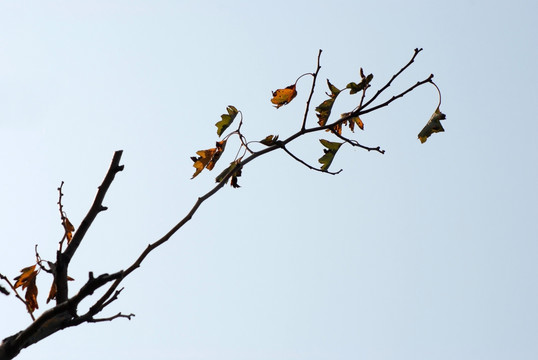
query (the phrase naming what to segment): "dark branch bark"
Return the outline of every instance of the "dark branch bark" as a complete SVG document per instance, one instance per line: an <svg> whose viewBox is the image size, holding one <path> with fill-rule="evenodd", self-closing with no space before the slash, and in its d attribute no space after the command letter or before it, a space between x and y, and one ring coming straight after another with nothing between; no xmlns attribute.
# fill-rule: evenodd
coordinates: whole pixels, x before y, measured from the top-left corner
<svg viewBox="0 0 538 360"><path fill-rule="evenodd" d="M71 260L82 241L86 233L99 213L107 209L102 203L109 188L116 174L124 169L123 165L119 165L122 154L122 150L115 152L109 169L102 183L99 187L94 201L90 209L78 228L69 244L63 253L58 251L57 256L55 280L57 288L56 299L56 303L60 304L68 299L68 281L67 279L68 267Z"/></svg>

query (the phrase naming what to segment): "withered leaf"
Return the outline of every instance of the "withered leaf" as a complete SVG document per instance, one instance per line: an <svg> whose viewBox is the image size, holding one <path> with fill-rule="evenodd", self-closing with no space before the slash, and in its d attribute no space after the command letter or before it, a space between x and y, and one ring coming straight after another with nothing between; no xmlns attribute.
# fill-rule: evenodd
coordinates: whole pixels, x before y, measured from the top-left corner
<svg viewBox="0 0 538 360"><path fill-rule="evenodd" d="M442 113L438 106L435 112L434 112L425 126L418 135L419 140L424 144L427 140L433 133L444 132L444 129L441 124L440 120L446 120L446 115Z"/></svg>
<svg viewBox="0 0 538 360"><path fill-rule="evenodd" d="M364 130L364 125L361 119L357 116L353 117L351 117L347 120L343 122L344 124L348 125L351 131L354 132L354 128L356 124L361 130ZM341 114L341 119L344 118L351 116L351 113L347 112L349 113L345 113Z"/></svg>
<svg viewBox="0 0 538 360"><path fill-rule="evenodd" d="M218 183L222 182L227 175L231 172L234 171L233 175L230 178L230 185L235 188L239 188L240 187L237 182L237 178L241 176L242 172L241 163L240 165L240 160L237 160L233 162L229 166L218 175L215 180Z"/></svg>
<svg viewBox="0 0 538 360"><path fill-rule="evenodd" d="M36 278L35 276L28 282L27 286L27 290L25 295L26 305L29 312L32 313L37 309L39 308L37 300L38 290L36 284Z"/></svg>
<svg viewBox="0 0 538 360"><path fill-rule="evenodd" d="M321 103L315 110L317 112L318 122L319 126L324 126L328 120L335 100L341 91L332 84L327 80L328 86L332 94L328 94L329 98Z"/></svg>
<svg viewBox="0 0 538 360"><path fill-rule="evenodd" d="M54 279L50 289L48 297L46 301L47 305L51 300L55 299L57 290L56 283ZM67 276L67 280L69 281L73 281L74 279L69 276Z"/></svg>
<svg viewBox="0 0 538 360"><path fill-rule="evenodd" d="M73 235L73 233L75 230L74 226L72 224L67 217L64 217L63 222L63 224L68 243L69 244L72 239Z"/></svg>
<svg viewBox="0 0 538 360"><path fill-rule="evenodd" d="M282 89L276 89L278 90L272 92L273 97L271 100L272 103L275 104L275 107L278 108L289 103L296 97L297 93L296 88L296 84L294 84Z"/></svg>
<svg viewBox="0 0 538 360"><path fill-rule="evenodd" d="M321 144L327 149L323 149L324 153L324 155L317 161L322 164L321 169L321 170L326 171L327 171L333 160L336 153L339 150L340 146L344 143L332 142L324 139L320 139Z"/></svg>
<svg viewBox="0 0 538 360"><path fill-rule="evenodd" d="M38 272L36 269L35 271L36 265L31 265L33 266L26 267L20 270L21 273L22 274L14 278L15 283L14 287L17 288L21 286L24 290L28 285L36 276Z"/></svg>
<svg viewBox="0 0 538 360"><path fill-rule="evenodd" d="M365 77L363 75L365 74L361 73L362 80L361 78L361 80L358 84L353 82L349 83L346 87L346 88L350 89L350 94L354 94L364 90L368 88L370 83L373 78L373 74L369 74L369 75Z"/></svg>
<svg viewBox="0 0 538 360"><path fill-rule="evenodd" d="M226 140L222 140L224 141L216 142L216 147L210 149L197 151L196 154L200 157L190 157L194 162L193 166L197 169L196 170L191 179L194 178L205 168L212 170L222 154L225 148Z"/></svg>
<svg viewBox="0 0 538 360"><path fill-rule="evenodd" d="M259 142L262 144L268 146L274 145L277 141L279 136L278 135L274 136L275 135L268 135L268 136Z"/></svg>

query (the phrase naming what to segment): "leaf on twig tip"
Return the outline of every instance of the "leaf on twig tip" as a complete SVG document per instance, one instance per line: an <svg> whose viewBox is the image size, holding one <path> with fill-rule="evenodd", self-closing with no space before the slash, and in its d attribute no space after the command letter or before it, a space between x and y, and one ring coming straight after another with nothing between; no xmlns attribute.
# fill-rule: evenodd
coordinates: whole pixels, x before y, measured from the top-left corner
<svg viewBox="0 0 538 360"><path fill-rule="evenodd" d="M333 142L324 139L320 139L321 144L327 149L323 149L324 153L324 155L317 161L322 165L320 170L327 171L333 160L335 155L343 143Z"/></svg>
<svg viewBox="0 0 538 360"><path fill-rule="evenodd" d="M321 126L325 126L330 116L334 102L337 97L341 91L332 84L327 79L327 83L330 90L332 94L326 93L330 98L324 101L319 105L315 108L316 114L318 118L318 124Z"/></svg>
<svg viewBox="0 0 538 360"><path fill-rule="evenodd" d="M230 126L239 112L234 106L230 105L226 108L227 110L227 114L222 114L221 116L221 120L214 125L217 127L217 133L219 137L220 137L225 130Z"/></svg>
<svg viewBox="0 0 538 360"><path fill-rule="evenodd" d="M275 106L277 109L284 105L288 104L289 103L296 97L297 93L296 88L296 84L294 84L282 89L276 89L278 90L272 92L273 97L271 101Z"/></svg>
<svg viewBox="0 0 538 360"><path fill-rule="evenodd" d="M373 74L369 74L368 76L364 77L364 73L362 71L362 67L361 70L361 80L358 84L354 82L349 83L346 87L346 88L350 89L350 94L354 94L364 90L368 88L370 83L373 78Z"/></svg>
<svg viewBox="0 0 538 360"><path fill-rule="evenodd" d="M222 154L225 148L226 144L226 140L222 140L224 141L216 142L216 147L210 149L197 151L196 154L200 157L190 157L194 162L193 166L197 169L196 170L191 179L195 177L205 168L212 170Z"/></svg>
<svg viewBox="0 0 538 360"><path fill-rule="evenodd" d="M438 106L436 110L432 115L427 123L418 135L419 140L424 144L427 140L433 133L444 132L444 129L441 124L440 120L446 120L446 115L442 113Z"/></svg>
<svg viewBox="0 0 538 360"><path fill-rule="evenodd" d="M272 135L268 135L267 137L260 141L260 143L267 146L271 146L275 144L277 141L279 136L277 134L276 136Z"/></svg>

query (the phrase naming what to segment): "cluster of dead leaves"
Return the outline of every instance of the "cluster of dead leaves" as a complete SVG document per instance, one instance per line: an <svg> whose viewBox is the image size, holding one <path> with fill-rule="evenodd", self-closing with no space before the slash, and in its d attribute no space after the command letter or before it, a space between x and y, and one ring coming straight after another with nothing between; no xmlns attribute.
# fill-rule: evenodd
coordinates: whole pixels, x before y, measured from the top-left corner
<svg viewBox="0 0 538 360"><path fill-rule="evenodd" d="M38 294L38 288L36 282L37 276L40 272L40 268L38 268L38 264L34 264L20 270L21 274L14 278L15 283L13 286L14 289L21 287L23 291L26 290L24 298L28 310L31 314L37 309L39 309L37 298ZM46 302L48 303L55 298L57 289L54 279ZM48 262L51 269L54 269L54 263ZM67 281L73 281L74 279L68 276ZM46 270L53 273L54 271Z"/></svg>
<svg viewBox="0 0 538 360"><path fill-rule="evenodd" d="M38 290L36 283L36 277L40 270L36 270L36 265L31 265L33 266L26 267L21 270L21 275L14 278L15 283L14 288L22 287L22 290L26 290L25 301L28 311L32 313L39 308L37 300Z"/></svg>

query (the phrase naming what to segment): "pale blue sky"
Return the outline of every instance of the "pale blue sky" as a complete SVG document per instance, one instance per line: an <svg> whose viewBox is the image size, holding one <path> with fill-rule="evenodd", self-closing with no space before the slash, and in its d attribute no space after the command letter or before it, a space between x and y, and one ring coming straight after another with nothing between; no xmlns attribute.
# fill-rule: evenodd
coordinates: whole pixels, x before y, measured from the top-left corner
<svg viewBox="0 0 538 360"><path fill-rule="evenodd" d="M408 360L423 359L538 359L538 210L538 148L535 112L538 89L538 5L533 1L306 1L269 2L233 1L0 1L0 161L1 165L0 272L12 277L34 261L34 245L38 243L41 256L52 260L62 232L57 207L57 186L64 180L64 207L76 228L85 214L116 150L123 149L125 170L116 177L105 202L110 210L100 215L74 258L72 291L85 282L88 272L114 272L129 265L147 244L165 234L213 184L215 174L205 172L192 181L192 155L216 141L215 124L228 105L234 105L244 113L244 134L253 141L270 134L289 135L299 129L310 81L300 81L296 100L277 111L270 105L271 90L291 84L302 73L314 71L318 49L323 49L321 74L314 105L325 99L325 78L340 87L357 80L360 66L374 75L372 94L409 60L415 47L425 48L411 68L389 89L395 93L432 74L442 91L445 133L435 134L423 145L415 138L437 106L436 88L424 86L387 109L363 116L366 131L356 134L363 144L385 148L386 155L342 147L332 166L345 171L335 177L310 171L283 154L272 154L245 167L239 189L226 188L206 203L187 226L125 281L125 290L105 314L136 313L136 318L67 329L22 352L19 359L75 358L80 359L217 359L221 360L320 359ZM28 326L30 318L16 298L1 296L0 301L0 338ZM322 151L316 135L291 148L314 165ZM50 280L44 276L40 283L40 311L44 308ZM342 97L337 112L349 111L354 104ZM227 156L234 156L233 144L228 144Z"/></svg>

